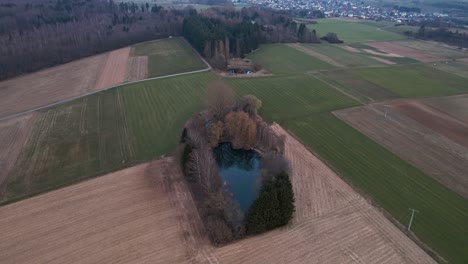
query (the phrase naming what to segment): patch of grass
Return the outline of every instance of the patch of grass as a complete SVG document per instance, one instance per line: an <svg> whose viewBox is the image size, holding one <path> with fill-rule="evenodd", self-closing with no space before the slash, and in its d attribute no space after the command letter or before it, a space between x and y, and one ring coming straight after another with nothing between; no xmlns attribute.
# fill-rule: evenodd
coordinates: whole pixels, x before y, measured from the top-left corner
<svg viewBox="0 0 468 264"><path fill-rule="evenodd" d="M437 70L433 68L422 65L406 65L404 66L400 66L381 68L354 69L353 72L365 79L389 90L403 97L415 97L448 95L464 93L468 92L468 87L464 78Z"/></svg>
<svg viewBox="0 0 468 264"><path fill-rule="evenodd" d="M450 61L448 62L440 62L436 63L428 64L429 66L439 70L445 72L456 75L461 77L468 78L468 64L467 62L455 61Z"/></svg>
<svg viewBox="0 0 468 264"><path fill-rule="evenodd" d="M258 78L248 78L242 79L232 78L227 80L232 87L235 88L236 92L241 95L253 94L262 100L262 106L259 113L262 117L269 121L275 121L286 120L293 117L308 115L312 113L334 110L358 105L358 103L313 77L304 75L297 75L299 76Z"/></svg>
<svg viewBox="0 0 468 264"><path fill-rule="evenodd" d="M348 181L368 195L402 224L407 225L411 213L407 208L416 208L419 212L413 221L412 230L420 239L452 263L464 263L468 257L468 201L454 192L424 174L384 148L344 123L329 113L312 114L308 117L289 120L282 124L291 131L329 163Z"/></svg>
<svg viewBox="0 0 468 264"><path fill-rule="evenodd" d="M382 30L378 30L378 26L373 26L360 23L344 21L343 20L325 19L317 19L318 24L312 24L307 26L311 29L315 29L321 36L325 36L329 32L333 32L337 34L340 39L347 43L361 42L382 41L388 41L405 39L405 37L398 34Z"/></svg>
<svg viewBox="0 0 468 264"><path fill-rule="evenodd" d="M209 73L204 73L150 81L128 85L82 98L71 102L41 111L29 141L9 177L6 188L7 192L0 202L5 203L17 200L130 166L172 152L177 145L184 123L192 113L201 109L201 104L207 83L215 77Z"/></svg>
<svg viewBox="0 0 468 264"><path fill-rule="evenodd" d="M441 43L433 42L418 40L407 40L405 41L398 41L397 44L418 50L424 53L427 53L439 57L451 59L465 58L468 57L467 53L454 48L451 48L446 45Z"/></svg>
<svg viewBox="0 0 468 264"><path fill-rule="evenodd" d="M348 70L338 70L334 71L321 72L320 75L324 77L326 81L334 85L356 97L360 98L361 102L381 101L389 99L394 99L399 97L398 95L374 83L368 81L354 74Z"/></svg>
<svg viewBox="0 0 468 264"><path fill-rule="evenodd" d="M299 73L303 73L308 71L333 68L333 66L297 50L282 44L274 44L270 45L261 45L260 49L248 55L248 57L273 73L279 75Z"/></svg>
<svg viewBox="0 0 468 264"><path fill-rule="evenodd" d="M173 38L169 39L164 39L141 43L133 46L131 54L133 56L148 56L148 77L154 77L167 75L204 69L207 67L199 57L193 50L190 45L181 38Z"/></svg>
<svg viewBox="0 0 468 264"><path fill-rule="evenodd" d="M337 45L329 44L324 42L321 44L300 44L303 46L317 52L325 55L344 65L348 67L371 66L385 65L382 63L377 61L370 58L364 53L356 53L350 52L336 46Z"/></svg>

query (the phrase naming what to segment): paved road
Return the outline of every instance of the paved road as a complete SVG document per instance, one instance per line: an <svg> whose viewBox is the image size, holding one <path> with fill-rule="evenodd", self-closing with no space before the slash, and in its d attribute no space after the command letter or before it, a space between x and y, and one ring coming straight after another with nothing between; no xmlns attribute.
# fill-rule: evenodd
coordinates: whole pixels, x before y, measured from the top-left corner
<svg viewBox="0 0 468 264"><path fill-rule="evenodd" d="M168 78L178 76L210 71L212 68L200 54L194 50L194 51L207 66L207 68L200 70L193 71L174 74L167 75L163 76L149 78L137 81L127 82L96 91L91 92L59 101L54 103L28 110L14 114L0 117L0 121L12 118L19 116L36 111L65 103L71 101L87 96L108 90L116 88L129 84L138 83L153 80Z"/></svg>

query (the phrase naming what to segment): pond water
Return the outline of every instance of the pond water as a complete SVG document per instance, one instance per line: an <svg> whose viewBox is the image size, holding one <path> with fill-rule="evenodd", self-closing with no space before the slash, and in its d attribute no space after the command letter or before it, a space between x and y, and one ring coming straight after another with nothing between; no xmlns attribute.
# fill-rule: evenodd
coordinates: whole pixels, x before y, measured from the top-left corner
<svg viewBox="0 0 468 264"><path fill-rule="evenodd" d="M225 187L229 191L233 194L233 199L239 203L241 211L245 213L257 197L259 191L261 186L260 167L260 156L255 151L249 150L237 150L233 149L231 143L221 143L214 150L215 157L219 168L219 172Z"/></svg>

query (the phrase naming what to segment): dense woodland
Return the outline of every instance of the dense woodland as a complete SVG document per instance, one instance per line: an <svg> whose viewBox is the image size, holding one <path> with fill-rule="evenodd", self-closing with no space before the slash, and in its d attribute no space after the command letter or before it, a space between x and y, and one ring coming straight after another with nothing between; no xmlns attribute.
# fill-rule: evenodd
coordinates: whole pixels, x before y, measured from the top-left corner
<svg viewBox="0 0 468 264"><path fill-rule="evenodd" d="M410 31L405 32L405 35L426 40L432 40L441 42L461 48L468 48L468 35L464 32L459 32L456 30L454 32L444 27L435 28L427 28L424 24L419 28L418 32L414 32Z"/></svg>
<svg viewBox="0 0 468 264"><path fill-rule="evenodd" d="M183 35L192 45L196 49L217 68L225 68L228 58L239 57L243 57L245 54L257 49L259 44L274 43L297 42L320 42L320 38L315 31L311 31L303 24L299 24L294 21L285 14L274 11L255 8L245 8L239 11L232 8L212 8L202 12L200 16L192 16L185 19L183 25Z"/></svg>
<svg viewBox="0 0 468 264"><path fill-rule="evenodd" d="M68 62L79 58L122 47L139 42L181 34L182 24L184 17L188 16L189 10L167 10L152 4L138 5L134 3L116 3L106 0L0 0L0 80L59 64Z"/></svg>
<svg viewBox="0 0 468 264"><path fill-rule="evenodd" d="M186 178L209 237L215 245L221 245L243 237L247 235L261 233L287 224L292 217L294 210L294 196L288 174L289 168L288 162L283 155L284 149L284 137L277 136L266 123L257 116L257 111L262 102L254 96L249 95L235 100L234 92L222 82L216 82L211 84L207 91L206 110L202 112L194 114L186 124L181 140L181 144L179 152L182 169ZM263 186L258 197L245 215L240 211L238 203L233 200L231 195L224 189L214 154L214 150L219 143L230 142L235 149L254 149L261 150L262 154L261 170Z"/></svg>

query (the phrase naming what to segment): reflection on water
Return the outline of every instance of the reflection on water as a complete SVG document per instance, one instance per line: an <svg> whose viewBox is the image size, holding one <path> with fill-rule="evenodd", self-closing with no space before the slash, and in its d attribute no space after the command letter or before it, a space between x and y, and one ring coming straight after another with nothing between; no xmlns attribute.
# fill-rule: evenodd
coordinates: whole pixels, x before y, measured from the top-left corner
<svg viewBox="0 0 468 264"><path fill-rule="evenodd" d="M245 213L250 206L257 197L261 185L260 168L260 157L255 151L247 150L237 150L233 149L230 143L223 143L214 149L215 156L219 167L219 172L226 189L232 193L234 200L239 203L241 211Z"/></svg>

